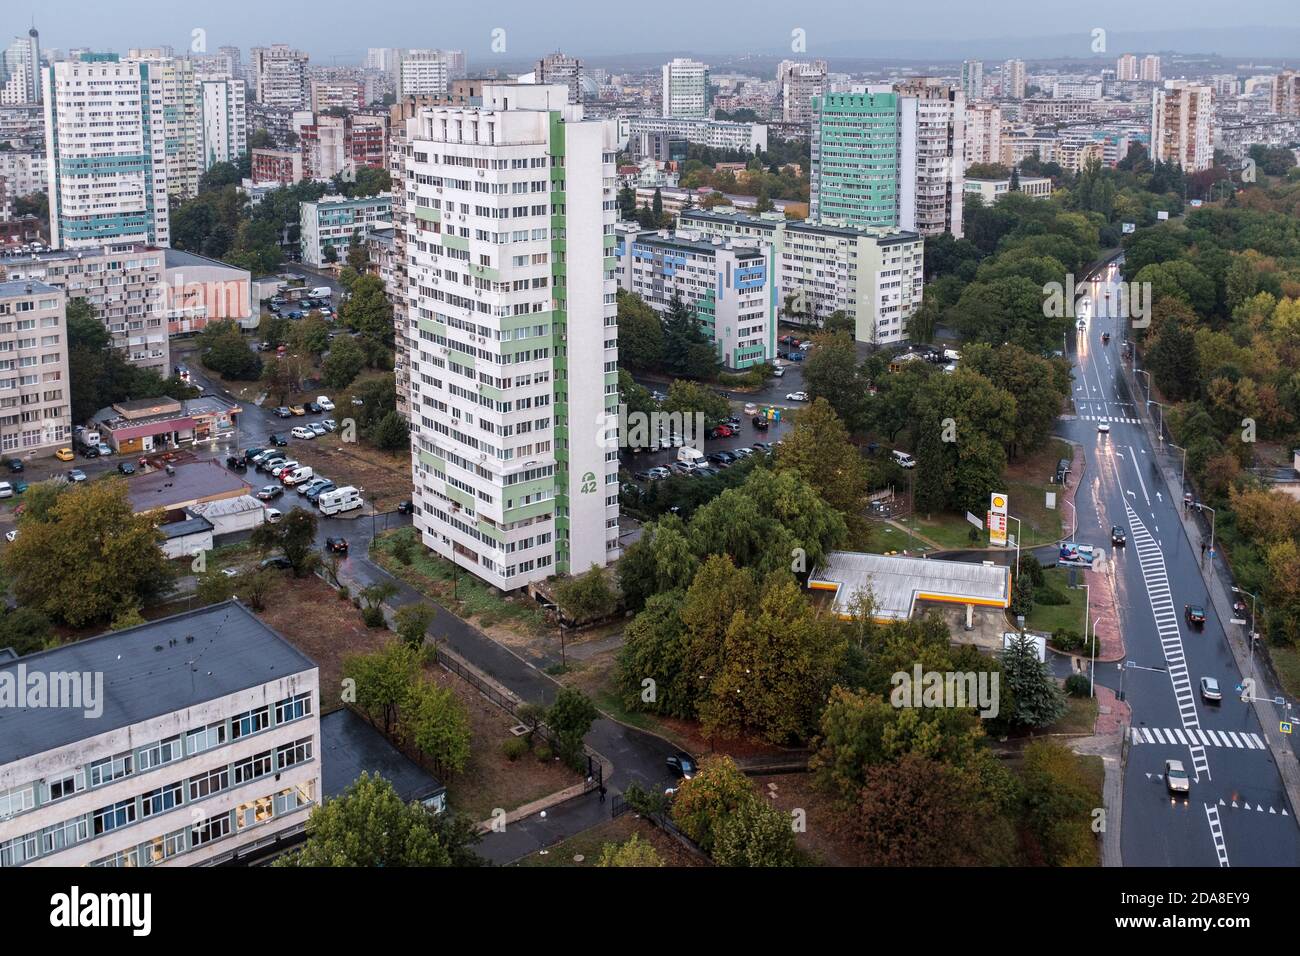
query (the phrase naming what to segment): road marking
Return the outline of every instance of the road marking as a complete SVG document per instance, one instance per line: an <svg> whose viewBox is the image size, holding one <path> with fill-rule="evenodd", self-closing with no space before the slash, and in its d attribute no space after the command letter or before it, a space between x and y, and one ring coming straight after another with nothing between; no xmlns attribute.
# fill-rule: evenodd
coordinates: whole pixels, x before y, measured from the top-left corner
<svg viewBox="0 0 1300 956"><path fill-rule="evenodd" d="M1230 865L1221 823L1217 806L1204 804L1214 846L1220 867L1229 867Z"/></svg>
<svg viewBox="0 0 1300 956"><path fill-rule="evenodd" d="M1230 749L1265 750L1265 743L1258 734L1242 732L1239 738L1234 734L1221 732L1217 735L1212 731L1193 727L1175 728L1144 728L1131 728L1131 740L1133 744L1152 744L1173 745L1177 744L1200 747L1205 745Z"/></svg>

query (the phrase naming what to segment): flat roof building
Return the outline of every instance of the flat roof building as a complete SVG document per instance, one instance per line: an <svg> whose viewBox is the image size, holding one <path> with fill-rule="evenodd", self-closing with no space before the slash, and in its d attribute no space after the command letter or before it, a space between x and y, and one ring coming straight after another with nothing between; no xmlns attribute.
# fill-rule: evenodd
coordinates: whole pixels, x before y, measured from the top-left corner
<svg viewBox="0 0 1300 956"><path fill-rule="evenodd" d="M1012 584L1010 568L997 565L905 556L833 551L808 578L809 589L832 592L831 608L840 618L851 618L855 594L869 593L874 603L874 618L883 621L898 621L910 619L921 602L936 602L967 605L969 616L975 606L1009 608Z"/></svg>

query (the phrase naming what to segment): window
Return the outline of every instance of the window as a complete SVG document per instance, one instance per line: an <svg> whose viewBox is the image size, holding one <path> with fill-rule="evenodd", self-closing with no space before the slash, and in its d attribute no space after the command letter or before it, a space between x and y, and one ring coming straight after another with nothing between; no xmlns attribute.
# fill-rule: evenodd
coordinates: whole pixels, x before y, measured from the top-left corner
<svg viewBox="0 0 1300 956"><path fill-rule="evenodd" d="M191 847L198 847L222 838L230 834L231 830L231 823L229 813L221 816L210 818L195 826L191 830Z"/></svg>
<svg viewBox="0 0 1300 956"><path fill-rule="evenodd" d="M275 706L275 719L277 725L301 718L311 713L311 694L309 692L277 702Z"/></svg>
<svg viewBox="0 0 1300 956"><path fill-rule="evenodd" d="M215 723L203 728L188 732L186 736L186 752L191 755L202 752L225 743L226 737L226 729L224 723Z"/></svg>
<svg viewBox="0 0 1300 956"><path fill-rule="evenodd" d="M233 770L233 783L237 786L268 774L272 772L272 752L269 750L262 753L244 759L235 764Z"/></svg>
<svg viewBox="0 0 1300 956"><path fill-rule="evenodd" d="M194 801L226 789L229 784L229 772L227 768L223 767L189 778L189 800Z"/></svg>
<svg viewBox="0 0 1300 956"><path fill-rule="evenodd" d="M55 801L85 790L85 773L81 769L74 773L63 777L48 781L48 801Z"/></svg>
<svg viewBox="0 0 1300 956"><path fill-rule="evenodd" d="M183 755L180 738L176 736L159 742L141 751L138 756L138 769L142 772L178 759Z"/></svg>
<svg viewBox="0 0 1300 956"><path fill-rule="evenodd" d="M183 798L183 788L180 780L162 787L145 793L142 797L142 816L147 817L168 811L180 805Z"/></svg>
<svg viewBox="0 0 1300 956"><path fill-rule="evenodd" d="M136 805L134 799L128 799L97 810L93 813L93 831L96 836L124 826L134 822L136 818Z"/></svg>
<svg viewBox="0 0 1300 956"><path fill-rule="evenodd" d="M312 738L308 737L290 744L283 745L277 748L277 767L282 770L286 768L311 759L312 755Z"/></svg>
<svg viewBox="0 0 1300 956"><path fill-rule="evenodd" d="M4 819L31 809L35 806L35 786L30 784L0 792L0 820Z"/></svg>
<svg viewBox="0 0 1300 956"><path fill-rule="evenodd" d="M116 780L129 775L133 772L134 761L133 754L125 753L97 761L90 765L90 786L96 787Z"/></svg>
<svg viewBox="0 0 1300 956"><path fill-rule="evenodd" d="M232 739L238 739L267 729L270 721L269 707L264 706L255 710L238 715L232 719Z"/></svg>

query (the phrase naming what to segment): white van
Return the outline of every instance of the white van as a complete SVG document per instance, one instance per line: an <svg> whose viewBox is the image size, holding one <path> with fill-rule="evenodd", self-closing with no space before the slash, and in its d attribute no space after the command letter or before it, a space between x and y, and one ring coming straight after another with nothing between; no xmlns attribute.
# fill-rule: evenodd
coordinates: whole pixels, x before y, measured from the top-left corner
<svg viewBox="0 0 1300 956"><path fill-rule="evenodd" d="M945 348L943 351L943 355L944 359L950 362L959 362L961 357L959 351L953 349Z"/></svg>
<svg viewBox="0 0 1300 956"><path fill-rule="evenodd" d="M899 450L895 450L891 452L894 461L901 467L907 469L914 468L916 463L912 456Z"/></svg>
<svg viewBox="0 0 1300 956"><path fill-rule="evenodd" d="M362 507L363 501L359 490L352 486L346 486L321 495L318 499L318 505L322 515L332 515Z"/></svg>
<svg viewBox="0 0 1300 956"><path fill-rule="evenodd" d="M282 483L287 487L293 487L309 480L314 477L314 472L312 468L308 466L303 466L297 468L281 477Z"/></svg>
<svg viewBox="0 0 1300 956"><path fill-rule="evenodd" d="M309 295L313 298L330 298L332 295L332 289L329 287L316 287L311 289Z"/></svg>
<svg viewBox="0 0 1300 956"><path fill-rule="evenodd" d="M676 460L680 470L689 471L705 466L705 456L701 450L688 446L682 446L678 451Z"/></svg>

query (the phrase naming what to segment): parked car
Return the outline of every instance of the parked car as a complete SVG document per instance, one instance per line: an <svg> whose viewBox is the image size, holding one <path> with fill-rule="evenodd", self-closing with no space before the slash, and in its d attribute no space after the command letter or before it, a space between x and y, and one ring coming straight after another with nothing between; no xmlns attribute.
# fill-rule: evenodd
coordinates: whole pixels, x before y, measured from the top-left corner
<svg viewBox="0 0 1300 956"><path fill-rule="evenodd" d="M767 453L771 451L773 446L769 443L761 441L757 441L752 444L753 449L757 452L763 453Z"/></svg>
<svg viewBox="0 0 1300 956"><path fill-rule="evenodd" d="M801 390L795 392L789 393L785 396L788 401L805 402L809 400L809 397L807 392Z"/></svg>
<svg viewBox="0 0 1300 956"><path fill-rule="evenodd" d="M281 570L291 570L292 564L287 557L281 555L264 559L258 564L259 569L275 568Z"/></svg>
<svg viewBox="0 0 1300 956"><path fill-rule="evenodd" d="M671 472L667 467L661 466L656 466L648 470L647 474L650 480L661 480L670 477Z"/></svg>
<svg viewBox="0 0 1300 956"><path fill-rule="evenodd" d="M81 469L72 469L67 472L67 480L72 483L79 483L88 480L86 475Z"/></svg>
<svg viewBox="0 0 1300 956"><path fill-rule="evenodd" d="M276 464L268 473L273 477L278 479L294 471L300 467L300 463L294 459Z"/></svg>
<svg viewBox="0 0 1300 956"><path fill-rule="evenodd" d="M91 446L84 446L81 451L82 457L88 459L94 459L100 457L100 455L97 447Z"/></svg>
<svg viewBox="0 0 1300 956"><path fill-rule="evenodd" d="M324 419L319 423L326 433L332 432L337 429L337 424L335 420L331 419Z"/></svg>
<svg viewBox="0 0 1300 956"><path fill-rule="evenodd" d="M13 497L14 493L12 485L6 481L0 481L0 498L8 498Z"/></svg>
<svg viewBox="0 0 1300 956"><path fill-rule="evenodd" d="M296 426L291 430L291 434L294 438L306 440L314 439L316 436L314 431L308 427L304 426Z"/></svg>
<svg viewBox="0 0 1300 956"><path fill-rule="evenodd" d="M323 483L309 487L304 497L314 505L318 502L320 495L336 489L336 484L331 480L326 480Z"/></svg>
<svg viewBox="0 0 1300 956"><path fill-rule="evenodd" d="M1217 679L1212 677L1202 677L1200 680L1200 689L1203 700L1208 703L1221 703L1222 699L1222 694Z"/></svg>
<svg viewBox="0 0 1300 956"><path fill-rule="evenodd" d="M281 419L285 419L291 417L292 413L288 407L281 406L274 409L274 414Z"/></svg>
<svg viewBox="0 0 1300 956"><path fill-rule="evenodd" d="M247 467L247 462L243 457L232 455L227 457L226 462L226 466L233 470L241 472L246 471ZM118 470L122 471L123 467L129 463L123 463L118 465ZM129 472L122 472L125 474Z"/></svg>
<svg viewBox="0 0 1300 956"><path fill-rule="evenodd" d="M11 543L16 540L18 533L18 529L13 529L5 533L6 540Z"/></svg>
<svg viewBox="0 0 1300 956"><path fill-rule="evenodd" d="M276 434L271 434L268 439L273 446L283 447L287 447L288 442L283 436Z"/></svg>
<svg viewBox="0 0 1300 956"><path fill-rule="evenodd" d="M24 471L24 464L21 459L15 458L11 458L6 461L6 467L10 473L20 473Z"/></svg>
<svg viewBox="0 0 1300 956"><path fill-rule="evenodd" d="M724 468L733 464L736 460L735 456L726 451L719 451L708 455L707 458L716 465Z"/></svg>
<svg viewBox="0 0 1300 956"><path fill-rule="evenodd" d="M716 439L730 437L733 433L729 425L718 425L708 430L707 437L711 439Z"/></svg>
<svg viewBox="0 0 1300 956"><path fill-rule="evenodd" d="M108 445L101 443L96 446L96 450L100 457L108 457L113 454L112 450Z"/></svg>
<svg viewBox="0 0 1300 956"><path fill-rule="evenodd" d="M761 416L755 416L752 420L752 424L754 428L761 431L765 431L769 429L769 423L767 419Z"/></svg>
<svg viewBox="0 0 1300 956"><path fill-rule="evenodd" d="M315 436L322 436L328 433L329 429L325 428L323 424L319 422L314 422L308 426Z"/></svg>
<svg viewBox="0 0 1300 956"><path fill-rule="evenodd" d="M786 369L784 366L779 366L774 368L772 374L779 378L784 376Z"/></svg>
<svg viewBox="0 0 1300 956"><path fill-rule="evenodd" d="M310 401L304 404L304 407L307 413L312 414L317 414L323 411L317 403Z"/></svg>
<svg viewBox="0 0 1300 956"><path fill-rule="evenodd" d="M325 548L327 552L344 554L348 553L349 544L346 538L340 537L327 537L325 541Z"/></svg>
<svg viewBox="0 0 1300 956"><path fill-rule="evenodd" d="M265 508L265 521L272 524L277 523L282 519L282 512L277 509L267 507L269 508Z"/></svg>
<svg viewBox="0 0 1300 956"><path fill-rule="evenodd" d="M754 450L749 447L740 447L732 450L732 454L740 458L747 458L754 454Z"/></svg>
<svg viewBox="0 0 1300 956"><path fill-rule="evenodd" d="M1126 546L1126 532L1118 526L1112 526L1111 532L1112 544L1115 547L1122 547Z"/></svg>
<svg viewBox="0 0 1300 956"><path fill-rule="evenodd" d="M265 486L257 492L256 497L263 501L270 501L276 499L284 493L283 486L276 484Z"/></svg>
<svg viewBox="0 0 1300 956"><path fill-rule="evenodd" d="M249 447L244 450L243 455L243 460L247 463L253 462L255 457L268 449L257 447Z"/></svg>
<svg viewBox="0 0 1300 956"><path fill-rule="evenodd" d="M758 407L756 403L750 402L744 405L744 415L751 416L758 414Z"/></svg>
<svg viewBox="0 0 1300 956"><path fill-rule="evenodd" d="M694 759L685 753L679 752L668 757L666 761L669 772L676 778L683 779L691 779L696 774L698 767Z"/></svg>
<svg viewBox="0 0 1300 956"><path fill-rule="evenodd" d="M408 500L403 501L398 503L396 509L399 514L414 514L415 507L412 501Z"/></svg>
<svg viewBox="0 0 1300 956"><path fill-rule="evenodd" d="M17 479L13 484L13 490L16 495L22 495L29 487L27 482L21 479Z"/></svg>
<svg viewBox="0 0 1300 956"><path fill-rule="evenodd" d="M1186 795L1190 794L1190 779L1181 761L1170 759L1165 761L1164 774L1168 791L1171 796Z"/></svg>
<svg viewBox="0 0 1300 956"><path fill-rule="evenodd" d="M316 403L323 411L331 411L335 409L335 404L327 396L321 395L316 399Z"/></svg>
<svg viewBox="0 0 1300 956"><path fill-rule="evenodd" d="M55 456L57 460L64 462L72 461L76 458L71 447L61 447L56 451Z"/></svg>
<svg viewBox="0 0 1300 956"><path fill-rule="evenodd" d="M129 476L135 474L137 468L131 462L124 461L117 464L117 471L124 476ZM227 460L228 465L232 460L238 463L238 470L245 470L246 467L241 459L236 458L232 458Z"/></svg>
<svg viewBox="0 0 1300 956"><path fill-rule="evenodd" d="M1204 607L1197 605L1185 605L1185 617L1189 626L1199 629L1203 629L1206 621L1206 613Z"/></svg>
<svg viewBox="0 0 1300 956"><path fill-rule="evenodd" d="M329 483L329 479L322 476L315 476L310 480L297 485L296 490L299 496L306 496L309 491L316 487Z"/></svg>
<svg viewBox="0 0 1300 956"><path fill-rule="evenodd" d="M289 411L293 416L298 417L304 416L306 413L306 409L301 405L289 406Z"/></svg>

